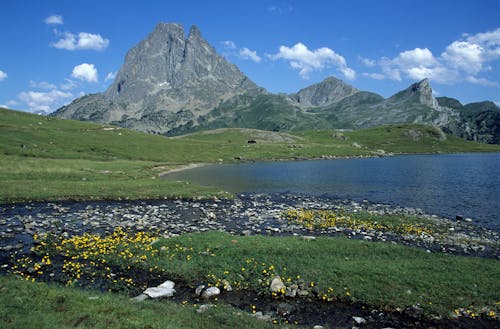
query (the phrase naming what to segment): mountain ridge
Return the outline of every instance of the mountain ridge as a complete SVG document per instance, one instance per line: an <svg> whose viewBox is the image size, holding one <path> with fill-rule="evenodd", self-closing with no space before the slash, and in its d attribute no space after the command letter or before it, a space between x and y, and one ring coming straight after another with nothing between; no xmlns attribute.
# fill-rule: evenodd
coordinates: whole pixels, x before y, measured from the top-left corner
<svg viewBox="0 0 500 329"><path fill-rule="evenodd" d="M65 118L115 124L124 127L155 134L176 135L207 129L234 127L264 129L278 131L309 129L329 129L333 128L356 129L389 124L412 123L433 125L462 138L500 144L500 111L494 103L478 103L474 105L463 105L457 101L447 101L434 98L429 80L424 79L387 98L371 92L359 90L339 79L330 77L290 94L273 94L258 86L217 52L202 36L201 31L194 25L190 27L187 38L183 26L175 23L159 23L150 34L127 52L124 62L113 83L105 92L84 96L57 110L51 115Z"/></svg>

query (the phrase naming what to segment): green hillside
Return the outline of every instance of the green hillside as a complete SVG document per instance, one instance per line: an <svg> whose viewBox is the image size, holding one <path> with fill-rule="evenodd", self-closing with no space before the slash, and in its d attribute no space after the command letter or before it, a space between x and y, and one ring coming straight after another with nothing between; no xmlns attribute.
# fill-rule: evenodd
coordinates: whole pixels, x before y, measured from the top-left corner
<svg viewBox="0 0 500 329"><path fill-rule="evenodd" d="M223 192L191 185L184 182L173 182L158 178L158 174L183 165L197 163L237 162L243 160L285 160L301 158L322 158L340 156L378 155L382 153L499 152L500 146L465 141L448 135L443 135L441 131L433 127L410 125L387 126L347 132L328 130L285 133L248 129L219 129L170 138L142 133L113 126L53 118L4 109L0 109L0 179L2 183L0 202L32 200L76 199L189 197L223 195ZM255 140L256 144L248 144L247 140Z"/></svg>

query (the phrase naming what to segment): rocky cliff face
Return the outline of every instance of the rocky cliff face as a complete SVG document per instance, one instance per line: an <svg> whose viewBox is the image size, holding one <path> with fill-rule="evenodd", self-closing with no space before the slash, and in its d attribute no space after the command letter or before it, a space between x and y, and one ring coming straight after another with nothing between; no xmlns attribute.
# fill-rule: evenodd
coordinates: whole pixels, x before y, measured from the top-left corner
<svg viewBox="0 0 500 329"><path fill-rule="evenodd" d="M217 54L215 49L202 37L198 27L192 26L186 39L182 25L159 23L151 34L127 53L124 64L119 71L114 82L105 93L82 97L57 111L54 115L66 118L114 123L131 128L148 132L164 133L177 126L196 121L197 117L207 113L221 102L241 93L259 88L234 66Z"/></svg>
<svg viewBox="0 0 500 329"><path fill-rule="evenodd" d="M491 102L479 103L462 106L458 101L447 98L439 102L433 96L429 80L425 79L386 99L374 93L358 90L338 79L331 77L290 95L274 95L266 92L251 81L233 65L217 54L215 50L202 36L198 28L191 26L187 38L182 25L160 23L148 36L128 52L113 84L104 93L87 95L56 111L53 115L65 118L110 123L145 132L172 135L186 133L198 130L227 127L253 128L271 130L289 130L341 128L354 129L390 124L413 123L433 125L462 138L500 144L500 109Z"/></svg>

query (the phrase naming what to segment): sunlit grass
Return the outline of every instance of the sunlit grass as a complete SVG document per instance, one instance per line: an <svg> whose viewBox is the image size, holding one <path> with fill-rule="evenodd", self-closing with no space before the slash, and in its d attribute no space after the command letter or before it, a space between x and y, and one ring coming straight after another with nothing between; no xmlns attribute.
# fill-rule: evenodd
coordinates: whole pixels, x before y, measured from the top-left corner
<svg viewBox="0 0 500 329"><path fill-rule="evenodd" d="M32 255L18 258L11 272L28 281L55 281L65 285L87 287L109 291L142 291L150 280L178 278L194 287L201 282L227 290L229 286L233 289L249 289L272 298L283 299L292 285L314 288L314 298L323 302L342 301L358 301L378 307L395 309L417 304L422 305L428 314L438 314L447 317L457 312L468 317L496 317L500 296L497 287L500 268L495 260L427 253L418 249L386 243L355 241L343 238L318 238L312 242L292 237L238 237L223 233L212 232L183 235L175 238L157 240L154 234L128 232L118 228L113 234L106 236L91 234L66 238L53 236L35 237L37 242ZM278 291L270 291L269 286L274 277L279 277L285 285Z"/></svg>

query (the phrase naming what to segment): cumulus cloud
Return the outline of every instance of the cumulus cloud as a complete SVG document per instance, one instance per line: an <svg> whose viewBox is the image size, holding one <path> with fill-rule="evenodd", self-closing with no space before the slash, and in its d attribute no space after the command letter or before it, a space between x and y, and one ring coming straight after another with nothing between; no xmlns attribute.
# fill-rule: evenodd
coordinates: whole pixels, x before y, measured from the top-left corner
<svg viewBox="0 0 500 329"><path fill-rule="evenodd" d="M75 66L73 69L71 76L72 77L79 80L89 82L98 82L98 77L97 70L94 65L95 64L82 63L82 64Z"/></svg>
<svg viewBox="0 0 500 329"><path fill-rule="evenodd" d="M7 73L1 70L0 71L0 81L2 81L6 79L7 79L8 75Z"/></svg>
<svg viewBox="0 0 500 329"><path fill-rule="evenodd" d="M45 24L50 25L62 25L63 23L63 19L61 15L51 15L44 19Z"/></svg>
<svg viewBox="0 0 500 329"><path fill-rule="evenodd" d="M500 27L499 29L473 35L464 35L462 40L457 40L448 45L440 56L435 56L428 48L416 48L412 50L407 50L400 53L395 58L382 58L376 62L381 72L362 74L365 76L375 79L385 78L400 81L404 78L417 79L428 78L439 83L452 84L464 81L485 86L499 87L500 84L479 75L491 70L490 62L500 60Z"/></svg>
<svg viewBox="0 0 500 329"><path fill-rule="evenodd" d="M443 59L452 67L462 70L470 74L476 74L480 72L483 68L484 56L484 49L480 45L467 42L463 41L455 41L445 49L447 50L442 54Z"/></svg>
<svg viewBox="0 0 500 329"><path fill-rule="evenodd" d="M296 43L293 47L281 46L280 45L279 52L273 55L269 55L269 58L273 60L283 59L288 61L291 67L298 70L301 77L307 80L312 71L319 71L325 68L334 67L338 69L347 79L352 80L354 79L356 74L355 71L348 67L345 58L329 48L324 47L313 50L309 50L303 43Z"/></svg>
<svg viewBox="0 0 500 329"><path fill-rule="evenodd" d="M109 40L104 38L99 34L93 34L85 32L80 32L76 35L70 32L66 32L62 33L56 31L56 34L59 38L59 40L50 44L53 47L59 49L63 49L72 51L77 50L92 50L101 51L106 49L109 44Z"/></svg>
<svg viewBox="0 0 500 329"><path fill-rule="evenodd" d="M260 63L261 61L261 57L257 55L257 51L253 51L245 47L241 49L239 53L240 58L255 61L253 62Z"/></svg>
<svg viewBox="0 0 500 329"><path fill-rule="evenodd" d="M47 92L29 91L24 91L19 94L18 97L23 103L25 103L29 110L33 112L39 111L50 112L63 105L73 98L72 94L68 92L64 92L56 89L54 89Z"/></svg>

